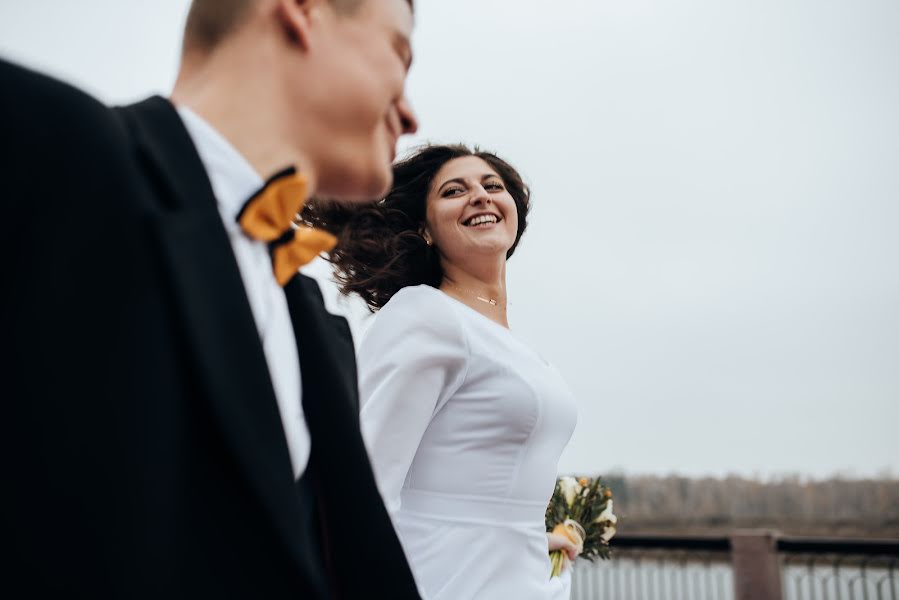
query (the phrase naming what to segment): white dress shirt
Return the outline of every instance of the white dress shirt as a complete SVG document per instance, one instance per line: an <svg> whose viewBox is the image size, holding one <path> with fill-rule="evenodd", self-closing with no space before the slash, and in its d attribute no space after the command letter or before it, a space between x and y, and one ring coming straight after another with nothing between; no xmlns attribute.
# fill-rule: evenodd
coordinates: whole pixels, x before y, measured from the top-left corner
<svg viewBox="0 0 899 600"><path fill-rule="evenodd" d="M295 336L284 292L274 277L270 255L266 244L246 236L236 222L236 217L246 200L263 185L264 181L242 155L212 126L187 107L179 106L178 111L205 167L215 195L219 212L233 249L262 344L278 405L295 477L299 477L304 472L309 458L311 442L302 407L300 366Z"/></svg>

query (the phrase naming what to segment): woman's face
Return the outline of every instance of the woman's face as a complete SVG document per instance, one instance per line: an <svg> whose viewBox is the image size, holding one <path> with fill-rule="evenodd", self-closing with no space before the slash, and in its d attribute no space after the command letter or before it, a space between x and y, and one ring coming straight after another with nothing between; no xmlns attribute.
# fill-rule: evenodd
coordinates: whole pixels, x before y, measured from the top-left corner
<svg viewBox="0 0 899 600"><path fill-rule="evenodd" d="M434 178L428 194L425 235L438 249L445 259L460 265L476 257L493 256L504 256L515 242L518 225L518 217L515 203L504 182L488 163L474 155L452 159L444 164Z"/></svg>

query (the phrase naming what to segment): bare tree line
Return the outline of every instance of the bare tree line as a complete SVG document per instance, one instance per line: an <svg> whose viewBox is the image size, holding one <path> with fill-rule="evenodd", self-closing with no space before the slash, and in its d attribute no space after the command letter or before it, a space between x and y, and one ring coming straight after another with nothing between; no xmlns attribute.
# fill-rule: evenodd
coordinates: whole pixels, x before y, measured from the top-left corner
<svg viewBox="0 0 899 600"><path fill-rule="evenodd" d="M602 477L614 492L616 513L621 517L619 532L648 532L719 533L742 527L760 527L773 528L792 535L899 537L899 479L851 479L805 480L799 477L787 477L770 481L761 481L733 476L724 478L690 478L675 476L627 476L620 473Z"/></svg>

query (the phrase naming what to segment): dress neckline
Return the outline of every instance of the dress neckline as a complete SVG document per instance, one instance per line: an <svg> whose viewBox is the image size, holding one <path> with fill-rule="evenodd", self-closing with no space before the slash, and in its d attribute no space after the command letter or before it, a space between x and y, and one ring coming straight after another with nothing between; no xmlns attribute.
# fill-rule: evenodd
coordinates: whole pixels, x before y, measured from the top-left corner
<svg viewBox="0 0 899 600"><path fill-rule="evenodd" d="M491 319L460 300L448 294L439 288L432 288L438 293L452 302L463 307L468 311L476 315L482 319L501 329L506 331L514 337L515 337L510 327L505 326Z"/></svg>
<svg viewBox="0 0 899 600"><path fill-rule="evenodd" d="M463 307L467 312L476 316L481 320L504 332L509 337L531 354L540 362L546 366L552 368L552 364L541 355L522 340L508 327L502 325L493 320L461 301L449 295L439 288L431 286L427 286L454 304Z"/></svg>

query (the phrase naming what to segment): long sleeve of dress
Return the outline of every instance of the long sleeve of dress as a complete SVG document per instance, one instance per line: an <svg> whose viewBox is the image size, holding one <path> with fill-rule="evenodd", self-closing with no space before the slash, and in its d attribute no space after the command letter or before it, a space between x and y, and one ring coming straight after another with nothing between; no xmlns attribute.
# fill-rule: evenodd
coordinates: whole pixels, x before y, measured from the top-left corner
<svg viewBox="0 0 899 600"><path fill-rule="evenodd" d="M391 515L400 507L400 493L421 440L433 415L453 394L464 380L468 361L468 350L463 327L454 309L436 295L439 291L422 286L401 289L380 311L361 344L359 351L360 416L362 431L382 496Z"/></svg>

